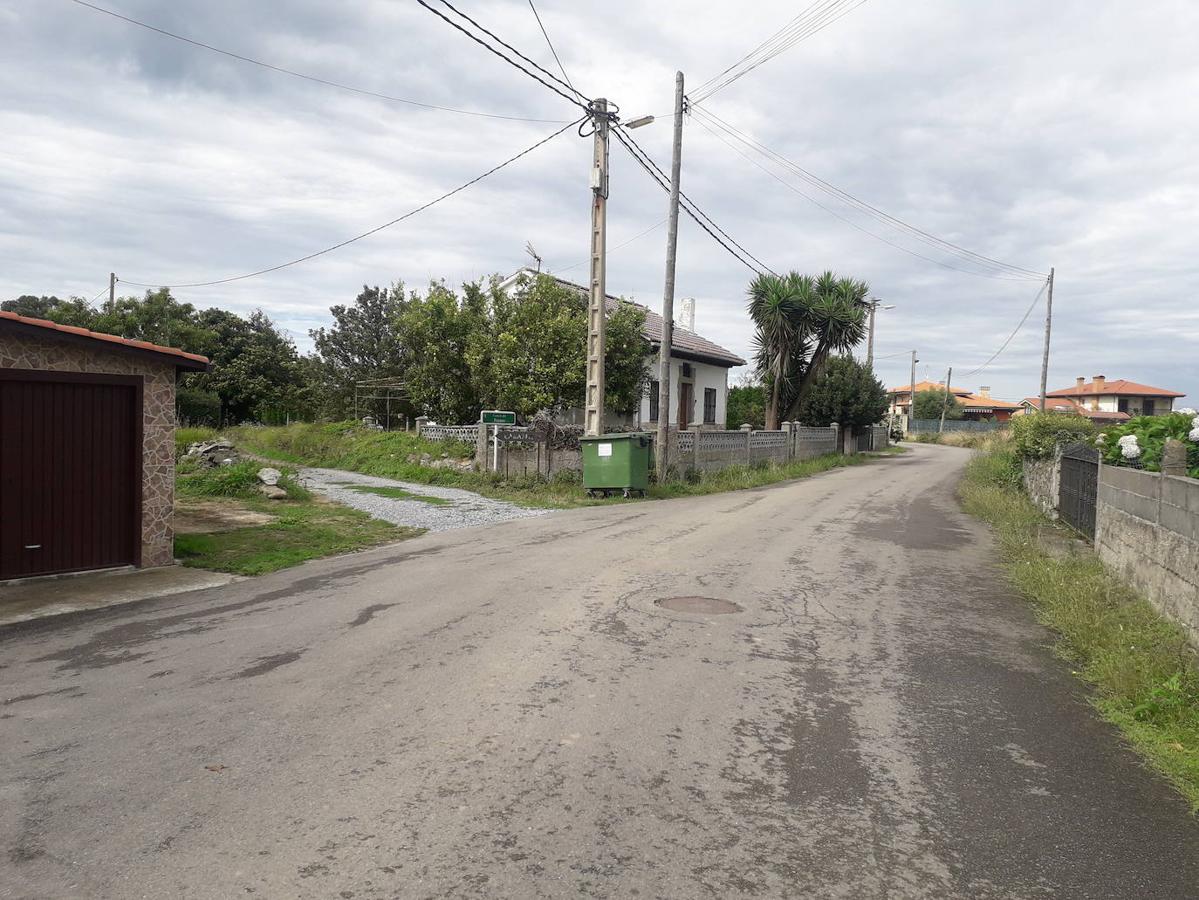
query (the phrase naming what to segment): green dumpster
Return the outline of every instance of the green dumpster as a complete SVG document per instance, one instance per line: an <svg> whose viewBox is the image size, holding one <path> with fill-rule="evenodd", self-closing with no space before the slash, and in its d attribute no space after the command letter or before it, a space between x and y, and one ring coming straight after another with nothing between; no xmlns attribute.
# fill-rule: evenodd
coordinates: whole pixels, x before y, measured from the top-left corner
<svg viewBox="0 0 1199 900"><path fill-rule="evenodd" d="M584 437L580 439L582 451L584 487L590 497L605 496L618 491L629 498L635 492L643 497L648 484L648 472L653 439L651 435L642 433L617 433L593 437Z"/></svg>

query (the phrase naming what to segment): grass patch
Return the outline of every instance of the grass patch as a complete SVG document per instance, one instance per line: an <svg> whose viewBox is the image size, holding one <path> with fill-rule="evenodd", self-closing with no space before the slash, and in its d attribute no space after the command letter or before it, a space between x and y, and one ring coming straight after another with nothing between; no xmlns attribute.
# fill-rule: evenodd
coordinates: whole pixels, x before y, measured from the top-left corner
<svg viewBox="0 0 1199 900"><path fill-rule="evenodd" d="M662 499L689 496L696 496L755 488L791 480L809 477L833 469L864 464L872 460L870 456L859 454L851 455L830 454L811 459L763 466L733 466L712 472L700 472L685 480L652 485L648 493L651 498Z"/></svg>
<svg viewBox="0 0 1199 900"><path fill-rule="evenodd" d="M414 493L403 488L390 486L378 486L355 484L344 484L348 489L361 493L367 493L391 499L420 501L432 505L442 506L449 505L453 502L444 498Z"/></svg>
<svg viewBox="0 0 1199 900"><path fill-rule="evenodd" d="M225 497L243 499L260 499L258 472L263 468L262 464L254 461L243 461L232 465L209 468L201 466L193 460L180 460L176 467L176 493L182 497ZM285 471L279 482L291 501L306 501L311 499L311 494L296 481L292 473Z"/></svg>
<svg viewBox="0 0 1199 900"><path fill-rule="evenodd" d="M959 490L965 510L991 523L997 536L1011 582L1032 602L1039 620L1057 633L1056 651L1070 662L1075 672L1095 688L1094 704L1104 718L1118 726L1137 751L1185 795L1195 812L1199 812L1199 665L1181 629L1158 614L1152 606L1106 569L1094 554L1087 552L1060 559L1048 555L1042 548L1037 533L1052 527L1020 490L1020 464L1013 448L998 448L971 461Z"/></svg>
<svg viewBox="0 0 1199 900"><path fill-rule="evenodd" d="M407 528L372 519L364 513L331 503L289 501L254 501L246 505L279 517L275 523L215 533L177 535L175 539L175 555L186 566L251 576L265 574L313 559L350 552L423 534L423 529Z"/></svg>

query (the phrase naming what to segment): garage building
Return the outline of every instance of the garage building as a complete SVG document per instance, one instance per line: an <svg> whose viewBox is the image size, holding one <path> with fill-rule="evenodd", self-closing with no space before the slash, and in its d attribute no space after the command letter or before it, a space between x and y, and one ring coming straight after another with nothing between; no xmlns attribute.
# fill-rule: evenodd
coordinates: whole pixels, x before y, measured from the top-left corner
<svg viewBox="0 0 1199 900"><path fill-rule="evenodd" d="M207 358L171 348L0 311L0 580L122 566L159 567L173 563L173 531L175 388L180 371L207 371Z"/></svg>

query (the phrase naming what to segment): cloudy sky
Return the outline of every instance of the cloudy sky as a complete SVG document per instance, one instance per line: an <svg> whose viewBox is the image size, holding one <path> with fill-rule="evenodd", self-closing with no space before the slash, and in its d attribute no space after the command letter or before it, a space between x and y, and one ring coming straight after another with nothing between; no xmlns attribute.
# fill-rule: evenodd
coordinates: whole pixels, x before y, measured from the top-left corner
<svg viewBox="0 0 1199 900"><path fill-rule="evenodd" d="M1057 271L1051 388L1068 386L1078 374L1126 378L1199 394L1199 5L1189 0L870 1L703 102L704 108L810 172L893 216L976 252L1036 272ZM126 282L169 284L219 279L301 257L401 215L490 168L560 126L423 109L306 82L181 43L65 0L0 0L0 298L24 293L96 296L113 270ZM683 189L738 242L776 270L833 271L869 281L873 294L896 307L878 318L877 369L888 384L907 383L909 348L919 350L918 377L940 378L953 365L954 383L1016 399L1038 391L1043 305L993 364L972 376L1014 330L1041 287L1035 280L982 277L967 263L814 188L741 145L742 156L693 117L686 121ZM530 240L551 271L586 280L590 144L571 130L512 166L430 210L339 251L277 273L221 286L174 291L199 306L265 310L307 348L306 330L326 323L328 306L351 301L362 284L460 282L519 268ZM237 53L378 93L498 115L566 121L576 108L478 47L412 0L236 2L232 0L98 0L99 6ZM541 0L538 9L576 88L617 101L625 118L671 110L676 68L697 88L801 12L809 4ZM609 290L655 306L661 303L666 198L614 143L609 214ZM749 271L685 219L680 236L678 294L697 299L697 331L748 357L751 331L743 306ZM554 64L526 0L463 0L460 7L549 68ZM662 119L634 135L664 167L669 160L670 121Z"/></svg>

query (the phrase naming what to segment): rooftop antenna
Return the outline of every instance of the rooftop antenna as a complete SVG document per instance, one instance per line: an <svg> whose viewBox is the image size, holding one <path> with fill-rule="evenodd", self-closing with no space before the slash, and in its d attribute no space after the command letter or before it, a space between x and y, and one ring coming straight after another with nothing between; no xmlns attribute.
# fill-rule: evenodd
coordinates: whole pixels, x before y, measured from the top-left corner
<svg viewBox="0 0 1199 900"><path fill-rule="evenodd" d="M536 251L531 241L527 241L525 251L536 263L537 272L540 274L542 262L542 258Z"/></svg>

